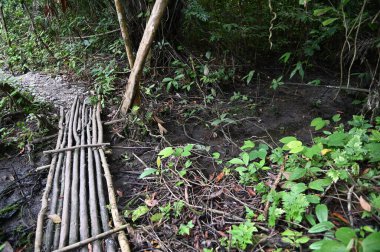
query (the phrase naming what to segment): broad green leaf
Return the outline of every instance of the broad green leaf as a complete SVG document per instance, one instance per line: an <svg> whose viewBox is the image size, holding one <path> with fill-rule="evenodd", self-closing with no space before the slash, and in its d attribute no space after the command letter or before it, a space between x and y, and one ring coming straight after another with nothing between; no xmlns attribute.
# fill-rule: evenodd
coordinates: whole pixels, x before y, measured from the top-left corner
<svg viewBox="0 0 380 252"><path fill-rule="evenodd" d="M163 216L163 213L157 213L153 215L150 217L150 220L153 222L160 222L158 221L162 220Z"/></svg>
<svg viewBox="0 0 380 252"><path fill-rule="evenodd" d="M332 119L334 122L339 122L341 119L341 115L339 114L337 114L333 116Z"/></svg>
<svg viewBox="0 0 380 252"><path fill-rule="evenodd" d="M326 124L326 121L324 120L320 117L313 119L310 125L311 126L315 127L315 130L319 130L323 128Z"/></svg>
<svg viewBox="0 0 380 252"><path fill-rule="evenodd" d="M319 204L320 202L320 197L314 194L308 194L307 193L306 198L308 201L309 202L313 204Z"/></svg>
<svg viewBox="0 0 380 252"><path fill-rule="evenodd" d="M173 148L171 147L168 147L164 148L164 149L160 151L158 155L162 157L160 158L166 158L170 156L175 152Z"/></svg>
<svg viewBox="0 0 380 252"><path fill-rule="evenodd" d="M308 222L313 226L315 226L317 224L315 219L313 215L309 214L308 214L305 216Z"/></svg>
<svg viewBox="0 0 380 252"><path fill-rule="evenodd" d="M365 147L368 151L368 153L370 157L370 162L379 162L380 160L380 143L368 143L370 144L366 144Z"/></svg>
<svg viewBox="0 0 380 252"><path fill-rule="evenodd" d="M306 169L302 168L297 168L295 169L294 169L289 178L289 180L293 181L301 178L306 174Z"/></svg>
<svg viewBox="0 0 380 252"><path fill-rule="evenodd" d="M343 243L333 240L324 240L324 243L323 241L322 245L319 250L321 252L333 251L334 252L347 252L346 248Z"/></svg>
<svg viewBox="0 0 380 252"><path fill-rule="evenodd" d="M317 218L320 223L324 222L328 220L328 209L326 205L325 204L321 204L316 206L316 214Z"/></svg>
<svg viewBox="0 0 380 252"><path fill-rule="evenodd" d="M297 140L293 141L292 141L286 144L286 148L287 146L290 150L290 153L297 153L301 152L304 148L304 146L302 146L302 142Z"/></svg>
<svg viewBox="0 0 380 252"><path fill-rule="evenodd" d="M308 242L310 239L309 237L305 236L302 237L297 239L296 242L296 243L300 244L304 244Z"/></svg>
<svg viewBox="0 0 380 252"><path fill-rule="evenodd" d="M327 231L333 228L334 226L331 222L327 221L323 221L325 222L317 223L319 224L315 225L311 228L310 228L308 232L311 233L319 233Z"/></svg>
<svg viewBox="0 0 380 252"><path fill-rule="evenodd" d="M242 152L244 153L240 153L242 154L240 155L245 165L248 166L250 158L249 159L249 154L245 152Z"/></svg>
<svg viewBox="0 0 380 252"><path fill-rule="evenodd" d="M320 16L325 14L334 8L330 7L324 7L326 8L317 9L313 11L313 15L316 16Z"/></svg>
<svg viewBox="0 0 380 252"><path fill-rule="evenodd" d="M139 177L139 179L142 179L156 172L158 170L154 168L146 168L141 174Z"/></svg>
<svg viewBox="0 0 380 252"><path fill-rule="evenodd" d="M244 165L245 164L244 161L238 158L234 158L230 160L229 163L231 164L240 165Z"/></svg>
<svg viewBox="0 0 380 252"><path fill-rule="evenodd" d="M326 241L329 241L327 240L322 240L315 242L310 245L309 248L313 250L319 250L323 245Z"/></svg>
<svg viewBox="0 0 380 252"><path fill-rule="evenodd" d="M380 142L380 132L377 130L371 130L371 134L372 133L370 137L370 140L378 142Z"/></svg>
<svg viewBox="0 0 380 252"><path fill-rule="evenodd" d="M321 144L317 144L313 145L313 146L309 148L305 148L305 150L303 154L308 158L310 158L310 159L317 155L320 155L323 148Z"/></svg>
<svg viewBox="0 0 380 252"><path fill-rule="evenodd" d="M246 140L245 142L244 140L244 144L241 148L241 150L251 149L255 147L255 143L254 142L250 140Z"/></svg>
<svg viewBox="0 0 380 252"><path fill-rule="evenodd" d="M371 234L362 241L362 244L363 252L379 252L380 250L380 232L376 232Z"/></svg>
<svg viewBox="0 0 380 252"><path fill-rule="evenodd" d="M173 80L173 79L168 77L166 78L165 78L161 81L165 83L168 82L169 82Z"/></svg>
<svg viewBox="0 0 380 252"><path fill-rule="evenodd" d="M149 208L145 205L141 205L143 206L140 206L132 212L132 221L135 221L142 216L149 212Z"/></svg>
<svg viewBox="0 0 380 252"><path fill-rule="evenodd" d="M279 140L280 142L284 144L288 144L289 142L297 140L295 137L289 136L287 137L285 137Z"/></svg>
<svg viewBox="0 0 380 252"><path fill-rule="evenodd" d="M344 146L346 141L347 135L346 133L342 132L334 132L334 133L329 136L328 136L326 144L330 146Z"/></svg>
<svg viewBox="0 0 380 252"><path fill-rule="evenodd" d="M283 54L283 55L278 59L284 63L287 63L291 55L291 52L287 52Z"/></svg>
<svg viewBox="0 0 380 252"><path fill-rule="evenodd" d="M336 231L335 236L338 240L342 241L345 245L348 245L351 240L352 239L357 237L356 234L356 232L351 228L347 227L343 227L341 228L340 228Z"/></svg>
<svg viewBox="0 0 380 252"><path fill-rule="evenodd" d="M309 183L309 188L312 189L316 190L321 191L323 192L325 187L329 186L332 182L333 181L329 178L324 178L326 179L318 179Z"/></svg>
<svg viewBox="0 0 380 252"><path fill-rule="evenodd" d="M337 18L330 18L322 22L323 27L324 26L328 26L327 25L331 24L337 20L339 19Z"/></svg>
<svg viewBox="0 0 380 252"><path fill-rule="evenodd" d="M303 183L298 183L296 184L291 187L291 191L297 193L301 193L307 190L307 186Z"/></svg>

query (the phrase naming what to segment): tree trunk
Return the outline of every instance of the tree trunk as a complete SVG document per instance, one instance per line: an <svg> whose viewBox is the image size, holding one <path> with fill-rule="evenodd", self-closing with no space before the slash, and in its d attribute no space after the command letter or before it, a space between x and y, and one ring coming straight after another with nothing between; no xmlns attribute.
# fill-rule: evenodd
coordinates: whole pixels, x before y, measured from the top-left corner
<svg viewBox="0 0 380 252"><path fill-rule="evenodd" d="M120 0L115 0L115 5L122 36L124 41L125 48L127 55L129 64L131 69L133 68L135 59L133 53L131 39L130 41L126 18L125 12Z"/></svg>
<svg viewBox="0 0 380 252"><path fill-rule="evenodd" d="M139 88L139 83L147 54L148 54L156 32L158 27L160 23L161 18L168 3L168 0L156 0L155 4L153 8L152 12L146 27L138 50L135 63L130 75L123 98L122 104L120 110L121 115L126 115L128 110L131 106Z"/></svg>

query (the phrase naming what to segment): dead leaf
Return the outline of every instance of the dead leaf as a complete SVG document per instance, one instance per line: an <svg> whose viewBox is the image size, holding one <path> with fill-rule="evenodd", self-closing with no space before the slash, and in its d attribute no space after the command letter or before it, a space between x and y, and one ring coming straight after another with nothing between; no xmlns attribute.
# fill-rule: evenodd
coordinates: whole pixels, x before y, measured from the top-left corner
<svg viewBox="0 0 380 252"><path fill-rule="evenodd" d="M153 119L159 124L164 124L165 122L160 119L160 118L155 115L153 115Z"/></svg>
<svg viewBox="0 0 380 252"><path fill-rule="evenodd" d="M158 123L158 126L161 137L162 136L168 132L167 129L162 126L162 124Z"/></svg>
<svg viewBox="0 0 380 252"><path fill-rule="evenodd" d="M116 190L116 192L119 197L123 197L123 192L120 190Z"/></svg>
<svg viewBox="0 0 380 252"><path fill-rule="evenodd" d="M333 216L337 218L343 222L349 225L350 224L349 221L340 214L336 212L333 212L332 215Z"/></svg>
<svg viewBox="0 0 380 252"><path fill-rule="evenodd" d="M223 237L227 237L229 236L225 233L221 231L217 231L218 234Z"/></svg>
<svg viewBox="0 0 380 252"><path fill-rule="evenodd" d="M58 224L61 223L61 218L60 216L56 214L51 214L53 215L48 215L48 218L53 221L54 224Z"/></svg>
<svg viewBox="0 0 380 252"><path fill-rule="evenodd" d="M87 245L88 249L89 250L87 251L92 252L92 247L91 243L88 243L88 247Z"/></svg>
<svg viewBox="0 0 380 252"><path fill-rule="evenodd" d="M216 182L217 183L222 180L225 174L223 173L225 172L220 172L217 176L215 180Z"/></svg>
<svg viewBox="0 0 380 252"><path fill-rule="evenodd" d="M252 189L253 188L247 187L247 191L248 193L251 197L256 196L256 192Z"/></svg>
<svg viewBox="0 0 380 252"><path fill-rule="evenodd" d="M371 210L371 205L361 196L360 195L359 202L362 208L366 211L370 212Z"/></svg>
<svg viewBox="0 0 380 252"><path fill-rule="evenodd" d="M150 207L154 207L154 206L158 205L158 200L150 199L146 199L145 202L146 205Z"/></svg>
<svg viewBox="0 0 380 252"><path fill-rule="evenodd" d="M223 189L220 190L211 194L210 195L208 198L211 199L218 197L223 193Z"/></svg>

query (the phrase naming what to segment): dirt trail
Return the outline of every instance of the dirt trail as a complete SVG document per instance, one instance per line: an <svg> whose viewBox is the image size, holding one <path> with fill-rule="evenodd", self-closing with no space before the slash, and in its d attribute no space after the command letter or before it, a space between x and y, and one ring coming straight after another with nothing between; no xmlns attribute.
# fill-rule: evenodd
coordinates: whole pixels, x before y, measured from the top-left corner
<svg viewBox="0 0 380 252"><path fill-rule="evenodd" d="M86 83L78 81L74 83L70 82L67 77L59 75L55 76L46 74L31 72L21 75L17 76L13 76L8 73L4 72L0 70L0 79L10 78L14 83L19 85L22 89L31 93L36 99L41 101L50 102L57 107L62 106L65 108L69 108L72 102L77 94L82 94L86 93Z"/></svg>

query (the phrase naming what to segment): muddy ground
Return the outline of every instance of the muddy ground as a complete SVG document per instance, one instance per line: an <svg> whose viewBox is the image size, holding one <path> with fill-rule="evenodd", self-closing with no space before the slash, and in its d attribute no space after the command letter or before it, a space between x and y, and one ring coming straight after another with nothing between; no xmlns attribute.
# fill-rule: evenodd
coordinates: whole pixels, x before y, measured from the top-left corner
<svg viewBox="0 0 380 252"><path fill-rule="evenodd" d="M145 126L130 125L128 130L122 132L128 137L124 139L115 133L121 128L117 125L105 127L108 139L112 143L111 152L108 158L118 196L120 210L124 210L127 203L144 189L147 182L137 178L144 168L141 160L149 165L155 162L157 151L168 145L183 145L187 143L194 143L212 147L211 151L219 151L224 159L238 154L238 147L245 139L260 140L274 147L279 138L288 135L294 135L306 143L311 141L312 135L309 125L311 120L316 117L330 118L339 112L346 121L360 109L352 105L354 95L342 92L336 97L337 91L320 87L306 87L294 85L283 87L275 91L270 90L267 84L262 84L260 88L253 86L238 85L226 88L221 87L219 94L211 105L203 106L204 97L197 95L171 94L160 97L157 102L146 97L145 103L146 111L140 113L153 112L154 116L163 121L163 125L168 132L164 135L166 140L161 139L156 121L149 120L144 122L151 133L147 132ZM34 239L33 234L43 188L45 184L47 171L34 171L39 166L48 164L49 160L41 155L42 150L50 148L55 145L54 140L45 145L37 147L32 153L25 152L11 155L0 160L0 245L7 240L14 249L30 251ZM48 93L42 93L48 87L43 83L48 80L56 82L56 77L49 76L33 78L29 73L28 88L36 88L34 93L51 102L67 107L73 94L86 92L83 83L78 86L58 79L60 89L48 88ZM207 160L200 160L201 166L205 174L212 174L217 168L208 165ZM104 120L109 120L114 108L108 108L103 112ZM246 97L230 101L235 91ZM223 114L227 114L220 122L216 122ZM68 94L62 92L70 90ZM139 156L140 161L134 155Z"/></svg>

